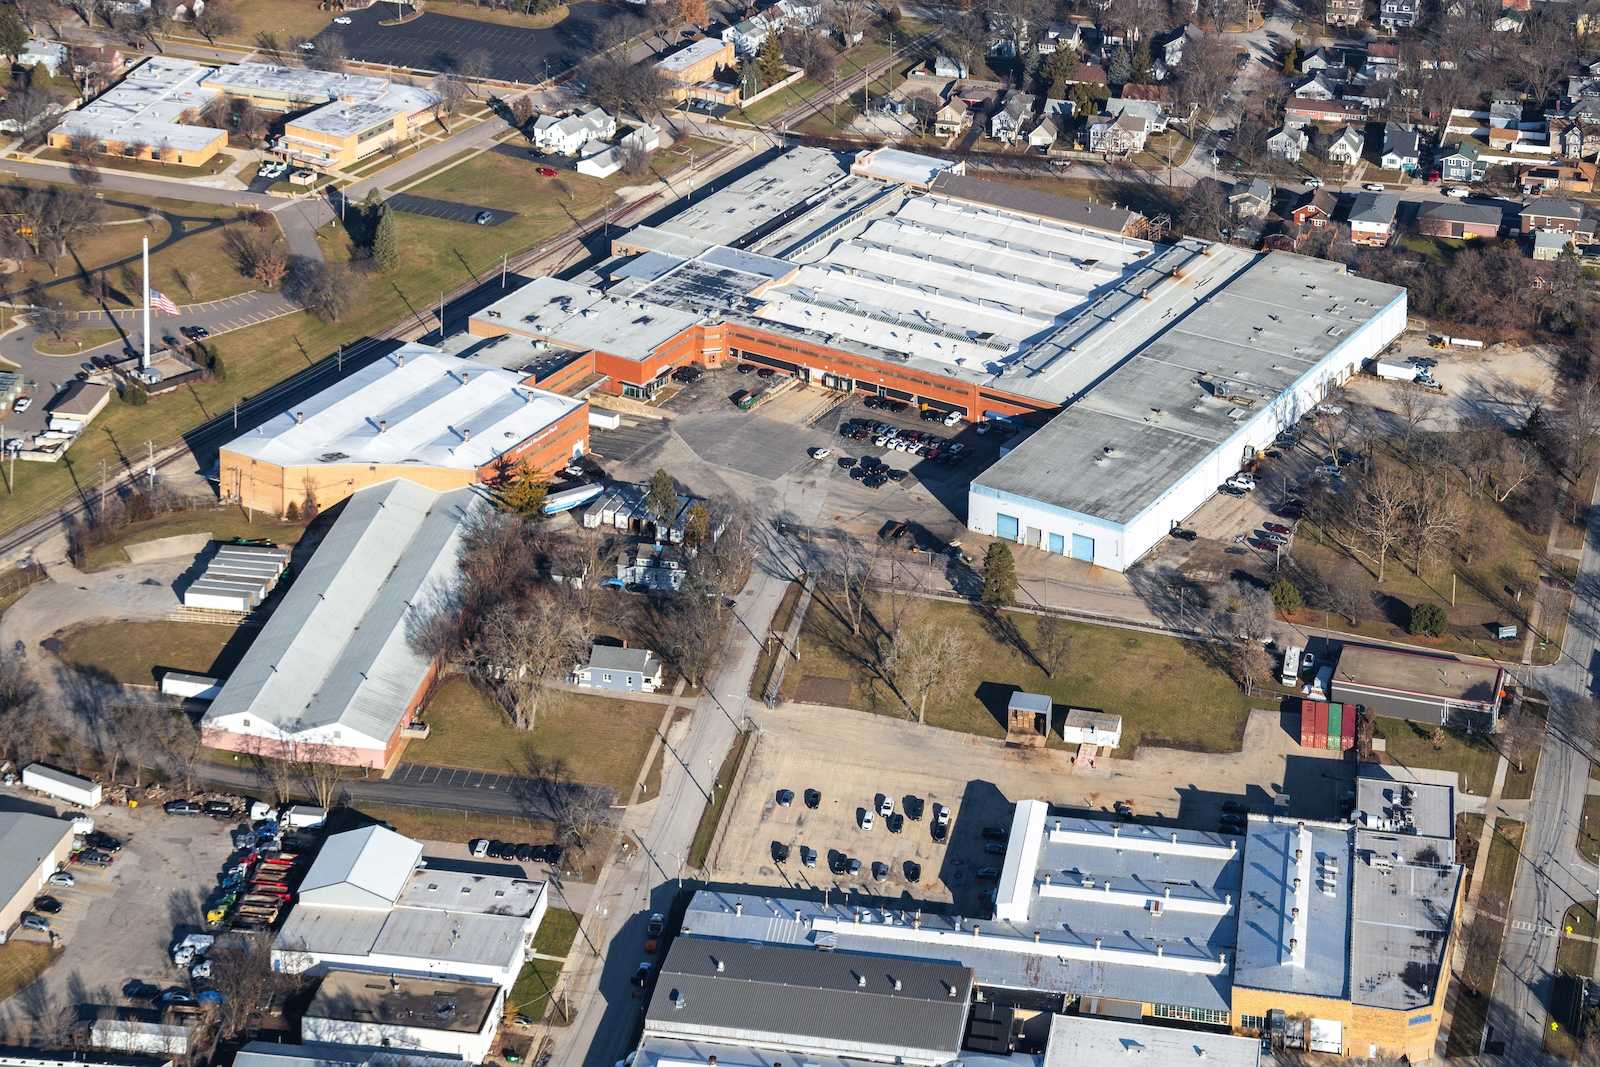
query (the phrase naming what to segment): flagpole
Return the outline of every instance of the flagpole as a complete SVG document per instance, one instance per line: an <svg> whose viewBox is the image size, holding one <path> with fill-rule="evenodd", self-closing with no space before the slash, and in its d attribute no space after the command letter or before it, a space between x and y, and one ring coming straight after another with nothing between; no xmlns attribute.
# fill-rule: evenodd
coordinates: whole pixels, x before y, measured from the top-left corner
<svg viewBox="0 0 1600 1067"><path fill-rule="evenodd" d="M143 352L140 366L142 370L150 368L150 304L149 259L148 236L142 239L143 273L144 277L143 286Z"/></svg>

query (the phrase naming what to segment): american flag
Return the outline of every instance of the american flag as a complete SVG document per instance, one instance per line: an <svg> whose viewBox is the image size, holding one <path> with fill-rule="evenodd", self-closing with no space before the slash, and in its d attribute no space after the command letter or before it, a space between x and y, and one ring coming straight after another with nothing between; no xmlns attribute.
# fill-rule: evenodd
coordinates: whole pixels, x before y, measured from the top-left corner
<svg viewBox="0 0 1600 1067"><path fill-rule="evenodd" d="M171 299L159 291L152 289L150 293L150 305L153 310L172 315L180 315L180 309Z"/></svg>

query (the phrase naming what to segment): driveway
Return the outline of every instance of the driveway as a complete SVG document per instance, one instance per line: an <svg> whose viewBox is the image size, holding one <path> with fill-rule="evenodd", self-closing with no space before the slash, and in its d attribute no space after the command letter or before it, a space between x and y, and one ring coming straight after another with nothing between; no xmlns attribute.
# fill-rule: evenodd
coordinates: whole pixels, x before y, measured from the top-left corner
<svg viewBox="0 0 1600 1067"><path fill-rule="evenodd" d="M581 0L570 5L568 18L548 30L517 27L426 12L420 17L399 25L384 26L379 23L394 19L398 5L379 3L364 10L344 12L349 25L330 25L326 30L342 37L347 54L355 60L405 67L425 72L456 70L474 54L482 54L489 77L508 82L536 83L557 75L591 55L605 23L619 10L592 0Z"/></svg>

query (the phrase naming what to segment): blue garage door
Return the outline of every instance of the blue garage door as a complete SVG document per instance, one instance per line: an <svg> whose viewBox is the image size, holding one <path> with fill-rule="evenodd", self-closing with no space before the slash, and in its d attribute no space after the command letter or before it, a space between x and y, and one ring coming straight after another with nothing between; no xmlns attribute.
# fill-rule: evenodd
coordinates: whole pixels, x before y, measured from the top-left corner
<svg viewBox="0 0 1600 1067"><path fill-rule="evenodd" d="M999 538L1014 542L1019 540L1020 523L1017 517L997 512L996 533Z"/></svg>
<svg viewBox="0 0 1600 1067"><path fill-rule="evenodd" d="M1049 551L1053 554L1065 554L1064 539L1062 535L1053 533L1049 535Z"/></svg>
<svg viewBox="0 0 1600 1067"><path fill-rule="evenodd" d="M1094 539L1078 534L1072 534L1072 558L1086 561L1093 562L1095 544Z"/></svg>

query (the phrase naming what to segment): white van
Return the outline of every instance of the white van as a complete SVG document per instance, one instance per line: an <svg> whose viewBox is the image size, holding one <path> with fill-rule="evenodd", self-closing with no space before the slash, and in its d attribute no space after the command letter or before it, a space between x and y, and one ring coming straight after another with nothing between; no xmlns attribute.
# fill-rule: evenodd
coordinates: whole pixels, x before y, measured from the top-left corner
<svg viewBox="0 0 1600 1067"><path fill-rule="evenodd" d="M1282 664L1280 682L1287 687L1297 687L1299 676L1300 662L1303 650L1300 646L1290 646L1285 653Z"/></svg>

